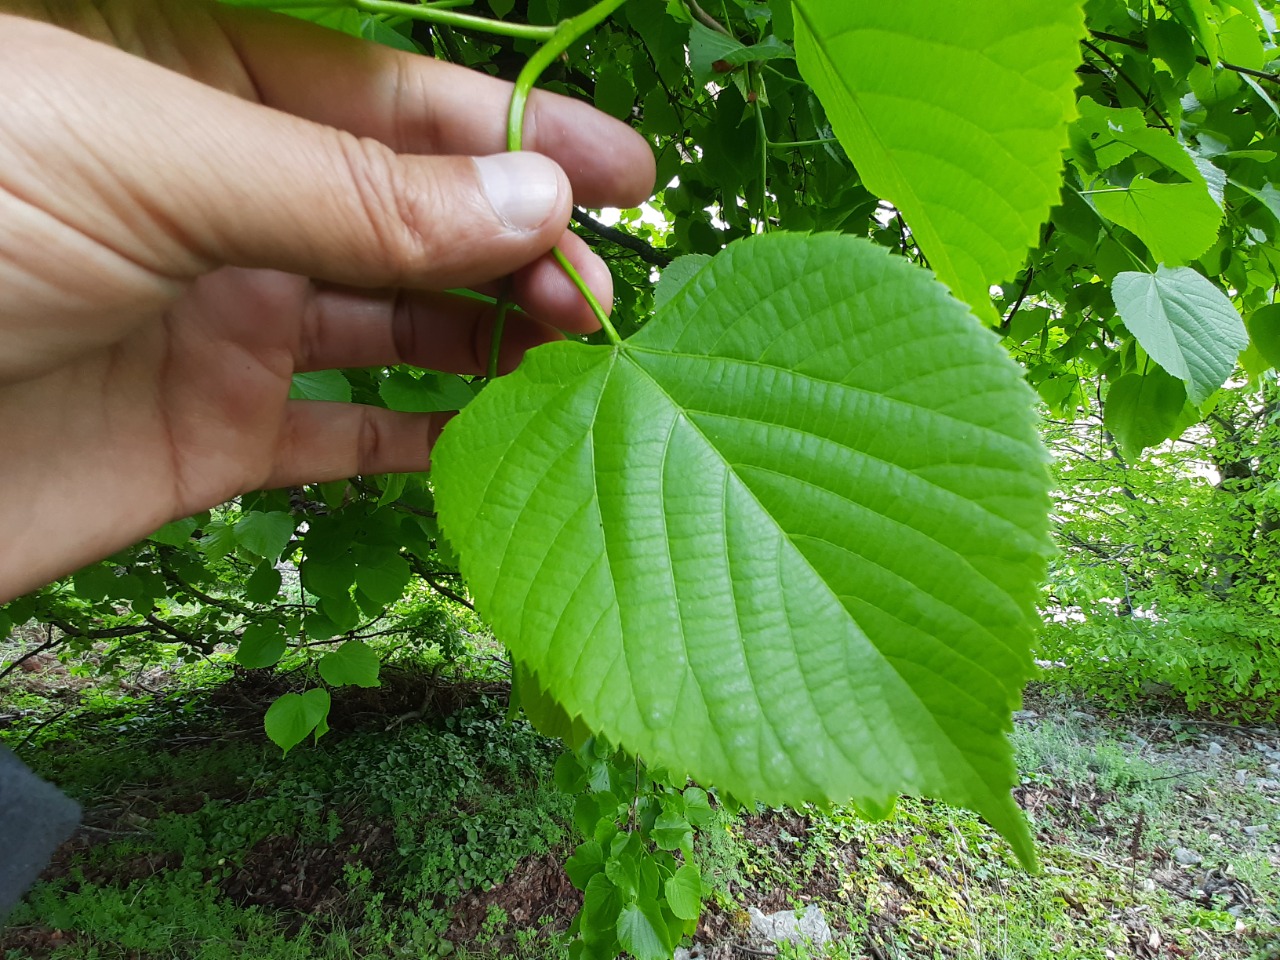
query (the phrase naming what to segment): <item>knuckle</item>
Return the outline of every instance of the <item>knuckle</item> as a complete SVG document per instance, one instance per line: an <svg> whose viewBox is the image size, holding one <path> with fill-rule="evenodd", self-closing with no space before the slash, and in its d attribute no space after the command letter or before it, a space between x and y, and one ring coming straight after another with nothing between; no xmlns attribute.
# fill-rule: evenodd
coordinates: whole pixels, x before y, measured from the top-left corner
<svg viewBox="0 0 1280 960"><path fill-rule="evenodd" d="M363 410L356 438L356 474L365 474L381 472L379 465L382 461L386 445L383 426L377 415L376 407Z"/></svg>
<svg viewBox="0 0 1280 960"><path fill-rule="evenodd" d="M392 284L400 284L419 273L430 259L433 243L423 212L432 208L429 196L424 195L431 189L430 179L420 176L410 177L402 161L391 149L376 141L344 135L341 154L365 230L365 240L373 242L375 252L386 273L383 279Z"/></svg>

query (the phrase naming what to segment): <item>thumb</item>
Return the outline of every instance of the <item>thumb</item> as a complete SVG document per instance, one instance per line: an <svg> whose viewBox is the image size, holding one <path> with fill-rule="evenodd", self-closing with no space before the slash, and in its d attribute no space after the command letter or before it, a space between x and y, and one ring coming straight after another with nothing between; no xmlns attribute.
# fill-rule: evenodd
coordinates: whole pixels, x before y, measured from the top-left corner
<svg viewBox="0 0 1280 960"><path fill-rule="evenodd" d="M387 146L237 98L109 47L45 25L6 19L0 84L6 89L8 138L0 127L0 158L17 157L0 170L0 187L11 185L61 223L71 225L128 260L166 277L193 276L223 264L277 269L349 285L441 288L469 285L510 273L548 251L560 238L569 220L572 200L568 178L553 161L532 152L475 158L398 155Z"/></svg>

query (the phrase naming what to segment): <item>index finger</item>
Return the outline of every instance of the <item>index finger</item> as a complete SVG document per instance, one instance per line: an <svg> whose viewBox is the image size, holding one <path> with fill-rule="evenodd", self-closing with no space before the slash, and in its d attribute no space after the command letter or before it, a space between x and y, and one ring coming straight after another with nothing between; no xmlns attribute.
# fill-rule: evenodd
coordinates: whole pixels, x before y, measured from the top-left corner
<svg viewBox="0 0 1280 960"><path fill-rule="evenodd" d="M513 84L471 70L355 38L286 16L215 5L214 15L240 59L257 97L266 105L359 135L378 139L400 153L484 155L505 151L507 112ZM588 206L637 206L652 194L655 175L654 155L644 138L621 122L571 98L535 90L526 109L524 149L539 152L555 160L569 176L576 202Z"/></svg>

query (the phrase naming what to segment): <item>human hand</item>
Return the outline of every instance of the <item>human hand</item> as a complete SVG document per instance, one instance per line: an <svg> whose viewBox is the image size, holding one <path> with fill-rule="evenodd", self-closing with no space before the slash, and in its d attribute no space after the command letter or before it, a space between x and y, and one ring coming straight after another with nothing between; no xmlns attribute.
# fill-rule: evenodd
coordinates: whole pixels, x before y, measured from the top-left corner
<svg viewBox="0 0 1280 960"><path fill-rule="evenodd" d="M654 161L643 139L620 123L569 99L535 92L526 119L527 153L502 155L509 84L458 67L368 44L290 18L180 0L69 4L8 0L22 17L0 15L0 391L0 602L137 541L164 524L257 489L424 468L443 417L287 399L294 372L406 362L457 373L481 373L487 363L493 308L438 291L485 284L513 273L513 296L528 314L508 316L500 366L510 370L528 347L597 326L589 310L548 253L558 243L605 305L612 301L608 270L567 227L573 197L585 205L636 205L653 189Z"/></svg>

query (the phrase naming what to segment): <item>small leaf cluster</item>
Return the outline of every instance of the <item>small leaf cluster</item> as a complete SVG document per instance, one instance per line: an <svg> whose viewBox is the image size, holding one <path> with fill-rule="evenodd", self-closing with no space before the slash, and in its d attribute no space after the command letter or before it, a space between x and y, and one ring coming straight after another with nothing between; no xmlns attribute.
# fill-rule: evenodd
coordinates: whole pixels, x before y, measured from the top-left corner
<svg viewBox="0 0 1280 960"><path fill-rule="evenodd" d="M621 951L638 960L667 960L681 939L694 933L707 890L693 852L696 832L714 817L706 791L643 764L594 736L561 756L554 769L557 787L576 797L572 821L583 839L564 866L571 881L583 894L583 907L573 921L571 955L576 960L613 960Z"/></svg>

